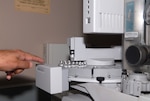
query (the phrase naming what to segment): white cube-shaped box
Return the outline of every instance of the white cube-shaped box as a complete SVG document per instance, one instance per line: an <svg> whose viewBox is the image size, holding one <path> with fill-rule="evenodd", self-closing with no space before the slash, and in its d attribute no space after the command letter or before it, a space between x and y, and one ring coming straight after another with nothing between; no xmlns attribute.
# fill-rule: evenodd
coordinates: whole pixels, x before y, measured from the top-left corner
<svg viewBox="0 0 150 101"><path fill-rule="evenodd" d="M62 67L52 67L45 65L38 65L36 68L36 86L41 89L51 94L61 93L62 91Z"/></svg>

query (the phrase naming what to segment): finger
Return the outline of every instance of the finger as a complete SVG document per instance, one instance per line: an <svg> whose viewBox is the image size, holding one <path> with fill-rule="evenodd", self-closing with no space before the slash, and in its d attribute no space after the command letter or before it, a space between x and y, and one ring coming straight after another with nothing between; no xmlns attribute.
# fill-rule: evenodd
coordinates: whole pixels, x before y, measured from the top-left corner
<svg viewBox="0 0 150 101"><path fill-rule="evenodd" d="M13 72L6 72L6 79L9 80L15 75Z"/></svg>
<svg viewBox="0 0 150 101"><path fill-rule="evenodd" d="M13 72L16 74L18 74L24 71L24 69L18 69Z"/></svg>
<svg viewBox="0 0 150 101"><path fill-rule="evenodd" d="M9 72L6 72L6 79L9 80L16 74L18 74L24 71L24 69L17 69L17 70Z"/></svg>
<svg viewBox="0 0 150 101"><path fill-rule="evenodd" d="M44 60L43 59L36 56L31 55L33 56L29 57L31 56L26 56L26 60L31 61L42 63L44 63Z"/></svg>
<svg viewBox="0 0 150 101"><path fill-rule="evenodd" d="M33 66L32 62L28 61L18 61L16 68L17 69L27 69L32 67Z"/></svg>
<svg viewBox="0 0 150 101"><path fill-rule="evenodd" d="M20 50L18 51L20 55L19 59L20 58L22 60L33 61L41 63L45 62L44 61L43 59L39 57L26 52Z"/></svg>
<svg viewBox="0 0 150 101"><path fill-rule="evenodd" d="M9 80L13 77L10 75L6 75L6 79Z"/></svg>
<svg viewBox="0 0 150 101"><path fill-rule="evenodd" d="M13 76L16 74L12 71L10 71L5 73L8 75Z"/></svg>

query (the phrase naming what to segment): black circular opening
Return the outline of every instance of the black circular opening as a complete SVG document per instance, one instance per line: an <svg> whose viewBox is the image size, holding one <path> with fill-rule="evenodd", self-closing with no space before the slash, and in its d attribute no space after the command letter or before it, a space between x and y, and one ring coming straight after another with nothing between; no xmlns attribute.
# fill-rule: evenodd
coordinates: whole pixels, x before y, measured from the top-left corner
<svg viewBox="0 0 150 101"><path fill-rule="evenodd" d="M131 46L127 49L126 54L126 58L129 64L134 65L138 64L140 62L141 56L140 57L141 53L140 55L140 49L138 47L134 46Z"/></svg>

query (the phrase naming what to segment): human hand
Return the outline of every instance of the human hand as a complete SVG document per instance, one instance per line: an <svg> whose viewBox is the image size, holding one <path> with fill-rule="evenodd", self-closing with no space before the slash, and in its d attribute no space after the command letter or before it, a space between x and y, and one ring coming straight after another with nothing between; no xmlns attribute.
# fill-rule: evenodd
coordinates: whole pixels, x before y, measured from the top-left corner
<svg viewBox="0 0 150 101"><path fill-rule="evenodd" d="M42 64L44 61L43 59L39 57L23 51L21 50L0 50L0 71L5 71L7 75L6 77L7 79L11 79L12 77L13 76L20 73L24 71L24 69L27 69L32 67L33 65L32 61L33 62L37 62Z"/></svg>

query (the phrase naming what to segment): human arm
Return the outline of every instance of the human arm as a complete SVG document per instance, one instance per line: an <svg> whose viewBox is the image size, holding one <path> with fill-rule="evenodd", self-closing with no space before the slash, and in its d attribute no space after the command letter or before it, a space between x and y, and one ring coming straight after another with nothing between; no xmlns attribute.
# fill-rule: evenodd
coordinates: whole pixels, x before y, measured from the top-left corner
<svg viewBox="0 0 150 101"><path fill-rule="evenodd" d="M32 61L33 62L37 62L42 64L44 61L43 59L39 57L29 53L25 52L21 50L0 50L0 71L3 71L7 73L7 79L11 79L11 77L22 72L24 69L28 69L32 67L33 65Z"/></svg>

